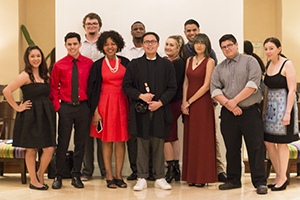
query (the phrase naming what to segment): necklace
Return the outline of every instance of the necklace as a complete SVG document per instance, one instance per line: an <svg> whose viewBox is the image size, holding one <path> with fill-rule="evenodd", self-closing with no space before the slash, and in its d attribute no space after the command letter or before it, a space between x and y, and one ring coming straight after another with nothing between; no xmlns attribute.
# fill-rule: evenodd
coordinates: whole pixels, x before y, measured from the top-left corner
<svg viewBox="0 0 300 200"><path fill-rule="evenodd" d="M201 63L201 62L205 57L205 56L201 58L198 60L197 59L196 55L195 58L196 66L199 66L197 65Z"/></svg>
<svg viewBox="0 0 300 200"><path fill-rule="evenodd" d="M115 68L112 68L106 55L105 58L106 63L110 69L112 73L116 73L118 71L119 65L119 64L118 60L117 55L115 59L116 59L116 63Z"/></svg>

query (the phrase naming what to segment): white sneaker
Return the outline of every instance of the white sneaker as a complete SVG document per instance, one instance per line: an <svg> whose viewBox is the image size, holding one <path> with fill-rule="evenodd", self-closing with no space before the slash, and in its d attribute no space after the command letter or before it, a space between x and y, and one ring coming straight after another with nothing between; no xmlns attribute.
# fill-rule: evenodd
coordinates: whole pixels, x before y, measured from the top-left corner
<svg viewBox="0 0 300 200"><path fill-rule="evenodd" d="M165 189L163 190L168 190L172 189L171 185L168 183L167 182L165 179L166 178L160 178L162 179L158 179L154 182L156 183L154 184L156 188Z"/></svg>
<svg viewBox="0 0 300 200"><path fill-rule="evenodd" d="M133 190L138 191L142 191L143 189L147 188L147 183L146 179L142 178L138 178L136 185L133 187Z"/></svg>

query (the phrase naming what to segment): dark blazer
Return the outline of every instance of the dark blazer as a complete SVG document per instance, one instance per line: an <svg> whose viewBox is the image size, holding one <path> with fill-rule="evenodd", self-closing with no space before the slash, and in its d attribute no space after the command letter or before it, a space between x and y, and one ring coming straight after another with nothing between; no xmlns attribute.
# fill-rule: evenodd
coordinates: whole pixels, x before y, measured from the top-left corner
<svg viewBox="0 0 300 200"><path fill-rule="evenodd" d="M88 87L87 91L88 95L88 105L90 108L92 112L93 115L99 102L100 94L101 90L102 76L102 65L104 58L104 57L100 59L94 62L91 68L88 83ZM126 68L129 61L127 58L120 56L116 56L121 59L121 64Z"/></svg>
<svg viewBox="0 0 300 200"><path fill-rule="evenodd" d="M144 87L145 79L145 74L148 70L148 65L146 56L145 54L141 57L133 60L128 64L125 75L124 75L122 87L125 94L127 94L131 99L130 103L129 118L129 133L136 135L142 138L147 139L151 136L165 139L169 137L169 129L172 122L173 116L170 107L169 103L175 94L177 89L175 73L174 67L170 61L162 58L157 54L156 60L155 62L159 69L159 72L155 74L155 84L148 81L148 85L155 85L155 88L150 88L150 92L154 94L153 101L157 101L159 100L162 102L163 106L153 112L152 122L150 119L150 112L148 109L146 113L137 113L135 109L135 104L138 102L140 93L146 93L145 86Z"/></svg>

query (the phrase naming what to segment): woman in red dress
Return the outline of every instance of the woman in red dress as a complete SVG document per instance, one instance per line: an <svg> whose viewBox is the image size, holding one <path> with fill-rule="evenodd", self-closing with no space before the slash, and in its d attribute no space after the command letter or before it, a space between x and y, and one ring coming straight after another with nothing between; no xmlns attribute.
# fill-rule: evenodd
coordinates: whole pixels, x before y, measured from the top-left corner
<svg viewBox="0 0 300 200"><path fill-rule="evenodd" d="M214 60L209 57L211 49L210 39L204 34L199 34L195 36L193 43L193 50L196 55L188 59L186 65L186 72L183 89L182 111L184 115L184 136L183 157L182 180L186 181L191 186L203 187L207 183L212 183L217 181L216 154L215 123L213 102L211 98L209 90L211 75L214 69Z"/></svg>
<svg viewBox="0 0 300 200"><path fill-rule="evenodd" d="M121 35L114 31L106 31L101 34L97 42L97 47L99 51L105 54L105 57L98 60L92 66L89 79L88 90L89 105L94 114L92 122L90 136L102 139L103 157L106 171L107 187L110 188L116 188L117 186L126 189L127 185L122 178L122 173L125 151L125 143L128 139L128 133L127 129L128 119L128 99L122 89L122 82L126 69L127 64L129 61L128 59L120 56L116 57L116 53L121 51L124 46L124 41ZM115 144L115 153L116 171L115 176L113 176L111 164L112 162L113 145ZM101 131L97 131L99 123L102 123L103 128Z"/></svg>

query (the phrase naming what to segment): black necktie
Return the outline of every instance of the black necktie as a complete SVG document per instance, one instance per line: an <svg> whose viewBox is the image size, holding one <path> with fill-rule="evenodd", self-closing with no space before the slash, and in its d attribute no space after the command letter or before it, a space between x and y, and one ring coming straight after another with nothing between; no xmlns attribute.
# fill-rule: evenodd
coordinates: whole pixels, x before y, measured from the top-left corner
<svg viewBox="0 0 300 200"><path fill-rule="evenodd" d="M78 92L79 88L78 77L78 68L76 63L77 61L77 59L75 59L73 60L74 64L72 70L72 81L71 98L72 102L78 102Z"/></svg>

